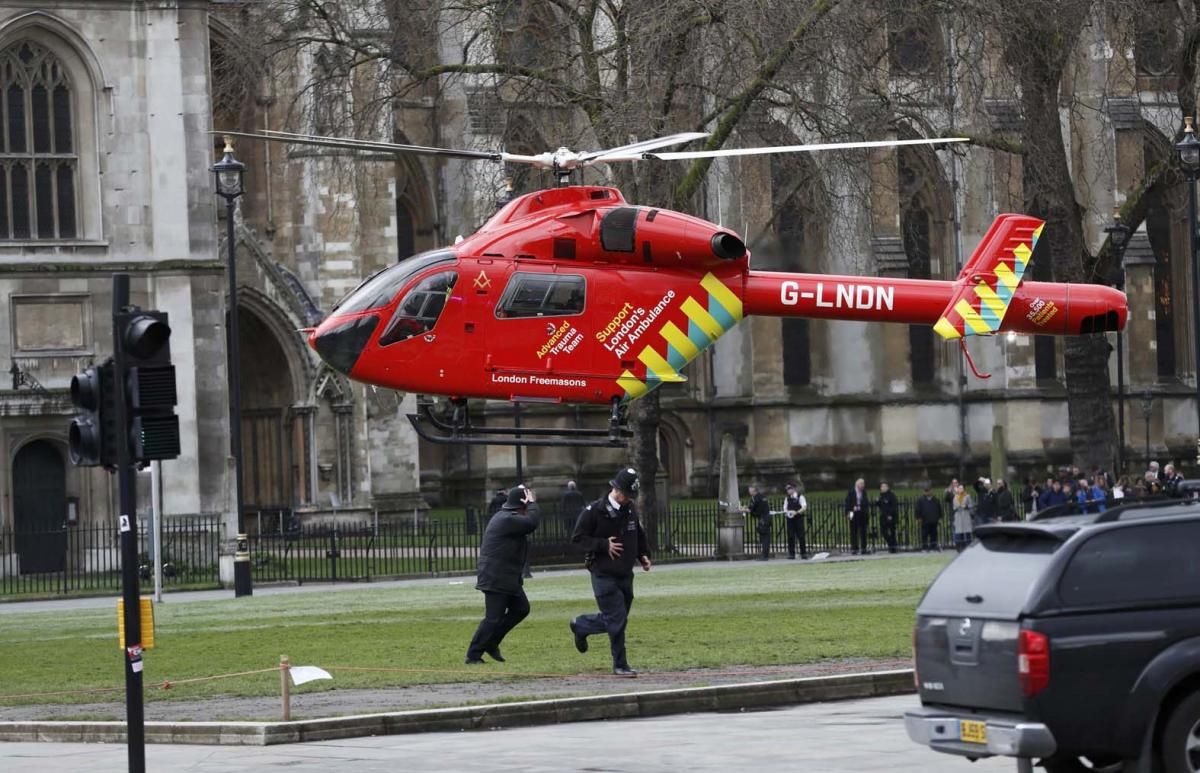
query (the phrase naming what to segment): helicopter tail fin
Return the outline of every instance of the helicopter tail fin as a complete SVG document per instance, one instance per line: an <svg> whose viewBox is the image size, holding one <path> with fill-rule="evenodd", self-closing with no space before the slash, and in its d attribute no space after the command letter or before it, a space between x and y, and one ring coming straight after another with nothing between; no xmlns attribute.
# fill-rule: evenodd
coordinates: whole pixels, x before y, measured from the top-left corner
<svg viewBox="0 0 1200 773"><path fill-rule="evenodd" d="M993 334L999 331L1013 296L1023 277L1044 224L1042 220L1027 215L1003 214L997 217L960 273L955 283L953 295L934 327L935 331L946 340Z"/></svg>

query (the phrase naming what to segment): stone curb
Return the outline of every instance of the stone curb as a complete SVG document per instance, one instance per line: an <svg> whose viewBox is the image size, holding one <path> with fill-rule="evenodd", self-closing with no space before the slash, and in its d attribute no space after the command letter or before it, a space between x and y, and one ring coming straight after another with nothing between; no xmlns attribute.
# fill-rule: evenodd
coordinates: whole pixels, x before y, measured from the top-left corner
<svg viewBox="0 0 1200 773"><path fill-rule="evenodd" d="M284 722L149 722L145 724L146 743L161 743L259 746L382 735L491 729L608 719L642 718L687 713L753 710L818 702L888 696L915 692L912 669L885 671L690 688L409 711ZM126 722L18 721L0 723L0 741L74 743L125 743Z"/></svg>

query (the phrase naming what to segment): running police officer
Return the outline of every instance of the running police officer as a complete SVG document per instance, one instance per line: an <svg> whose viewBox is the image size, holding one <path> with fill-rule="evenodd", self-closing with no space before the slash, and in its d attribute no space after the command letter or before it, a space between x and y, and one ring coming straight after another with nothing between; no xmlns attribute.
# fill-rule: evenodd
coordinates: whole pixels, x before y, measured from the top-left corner
<svg viewBox="0 0 1200 773"><path fill-rule="evenodd" d="M586 565L591 573L591 583L600 613L578 616L569 623L577 650L582 653L588 650L588 635L607 633L610 640L614 676L636 678L637 672L629 666L626 654L625 635L628 615L633 599L633 575L635 562L640 563L644 571L650 571L651 563L646 535L637 515L635 503L639 488L637 473L633 468L622 468L610 482L611 490L606 496L587 505L579 515L572 538L587 551Z"/></svg>

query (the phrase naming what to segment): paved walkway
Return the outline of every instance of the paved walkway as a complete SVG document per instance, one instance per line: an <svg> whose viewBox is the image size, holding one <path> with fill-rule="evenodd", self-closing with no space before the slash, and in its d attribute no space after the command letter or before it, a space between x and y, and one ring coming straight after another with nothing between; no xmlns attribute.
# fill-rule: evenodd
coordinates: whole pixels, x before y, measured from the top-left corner
<svg viewBox="0 0 1200 773"><path fill-rule="evenodd" d="M912 696L808 705L784 710L738 714L697 714L651 719L579 723L507 730L380 737L267 747L149 746L146 751L147 770L195 773L255 773L282 768L295 773L329 773L332 769L365 773L394 773L398 771L458 771L546 773L566 771L661 773L749 770L759 773L781 773L807 769L824 773L862 773L885 770L891 773L991 773L1014 770L1013 761L997 757L971 765L965 759L933 752L908 740L901 721L903 711L916 703ZM127 747L121 745L45 744L0 744L0 770L46 773L119 773L127 770Z"/></svg>

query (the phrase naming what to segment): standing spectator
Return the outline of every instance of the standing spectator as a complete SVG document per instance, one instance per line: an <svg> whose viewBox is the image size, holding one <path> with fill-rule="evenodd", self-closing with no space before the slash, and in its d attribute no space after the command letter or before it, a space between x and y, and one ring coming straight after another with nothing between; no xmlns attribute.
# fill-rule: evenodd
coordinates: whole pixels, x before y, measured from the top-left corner
<svg viewBox="0 0 1200 773"><path fill-rule="evenodd" d="M625 642L625 633L633 598L633 573L635 563L639 563L645 572L650 571L652 566L645 532L638 518L635 501L640 485L636 470L623 467L610 482L611 489L608 495L587 505L580 514L571 540L587 550L586 564L591 574L591 582L599 613L578 616L569 622L576 649L583 654L588 650L587 636L607 632L610 642L614 676L635 678L638 674L628 663Z"/></svg>
<svg viewBox="0 0 1200 773"><path fill-rule="evenodd" d="M574 524L586 503L585 498L579 490L574 480L568 480L559 500L559 518L563 523Z"/></svg>
<svg viewBox="0 0 1200 773"><path fill-rule="evenodd" d="M1184 481L1184 476L1177 471L1174 463L1168 463L1164 469L1163 487L1168 496L1174 497L1179 495L1178 489L1178 485Z"/></svg>
<svg viewBox="0 0 1200 773"><path fill-rule="evenodd" d="M769 560L772 535L772 515L768 501L757 486L749 486L748 491L750 499L749 513L754 519L761 546L761 555L757 560L764 561Z"/></svg>
<svg viewBox="0 0 1200 773"><path fill-rule="evenodd" d="M942 513L941 503L932 494L931 486L926 486L923 494L917 501L915 513L921 529L921 551L934 550L940 550L938 535L938 526Z"/></svg>
<svg viewBox="0 0 1200 773"><path fill-rule="evenodd" d="M950 483L944 490L943 495L943 500L946 506L946 510L949 511L953 508L953 502L959 483L959 479L953 477Z"/></svg>
<svg viewBox="0 0 1200 773"><path fill-rule="evenodd" d="M1078 507L1078 512L1083 513L1091 513L1096 511L1090 506L1090 486L1085 479L1080 478L1076 481L1076 485L1074 493L1075 501Z"/></svg>
<svg viewBox="0 0 1200 773"><path fill-rule="evenodd" d="M996 485L995 496L996 507L995 518L998 521L1005 522L1018 520L1014 498L1012 493L1004 479L997 479Z"/></svg>
<svg viewBox="0 0 1200 773"><path fill-rule="evenodd" d="M975 488L977 497L976 516L978 523L985 524L993 521L997 518L996 497L990 479L981 477L976 481Z"/></svg>
<svg viewBox="0 0 1200 773"><path fill-rule="evenodd" d="M865 480L859 477L846 496L845 507L850 524L852 554L868 553L866 541L867 537L868 505L865 493Z"/></svg>
<svg viewBox="0 0 1200 773"><path fill-rule="evenodd" d="M1149 484L1151 480L1161 480L1162 475L1158 461L1150 461L1144 477L1145 483Z"/></svg>
<svg viewBox="0 0 1200 773"><path fill-rule="evenodd" d="M798 544L801 560L808 559L805 534L805 519L807 515L807 500L794 483L788 483L785 488L786 494L784 505L784 510L786 519L787 535L788 559L795 559Z"/></svg>
<svg viewBox="0 0 1200 773"><path fill-rule="evenodd" d="M954 542L956 551L961 552L970 542L972 538L975 506L975 501L962 485L959 485L952 501L953 511L953 520Z"/></svg>
<svg viewBox="0 0 1200 773"><path fill-rule="evenodd" d="M1105 512L1107 504L1107 493L1105 489L1106 479L1101 476L1094 479L1089 490L1089 499L1093 508L1092 512Z"/></svg>
<svg viewBox="0 0 1200 773"><path fill-rule="evenodd" d="M1129 486L1129 482L1127 476L1121 476L1112 490L1112 494L1113 500L1118 502L1126 497Z"/></svg>
<svg viewBox="0 0 1200 773"><path fill-rule="evenodd" d="M495 515L503 506L507 502L508 491L503 488L498 488L489 503L487 509L488 519Z"/></svg>
<svg viewBox="0 0 1200 773"><path fill-rule="evenodd" d="M1030 476L1026 478L1021 494L1022 511L1026 519L1035 514L1036 514L1039 491L1033 478Z"/></svg>
<svg viewBox="0 0 1200 773"><path fill-rule="evenodd" d="M495 661L504 662L499 646L508 633L529 614L530 606L523 588L522 571L528 551L528 536L538 527L538 510L535 493L521 484L508 491L503 507L489 520L479 551L476 588L485 594L485 615L479 624L466 653L465 664L483 664L482 655L486 653Z"/></svg>
<svg viewBox="0 0 1200 773"><path fill-rule="evenodd" d="M888 551L893 554L897 552L896 539L896 530L899 514L899 504L895 494L891 491L888 482L881 482L880 487L880 494L876 502L879 514L880 531L888 547Z"/></svg>

